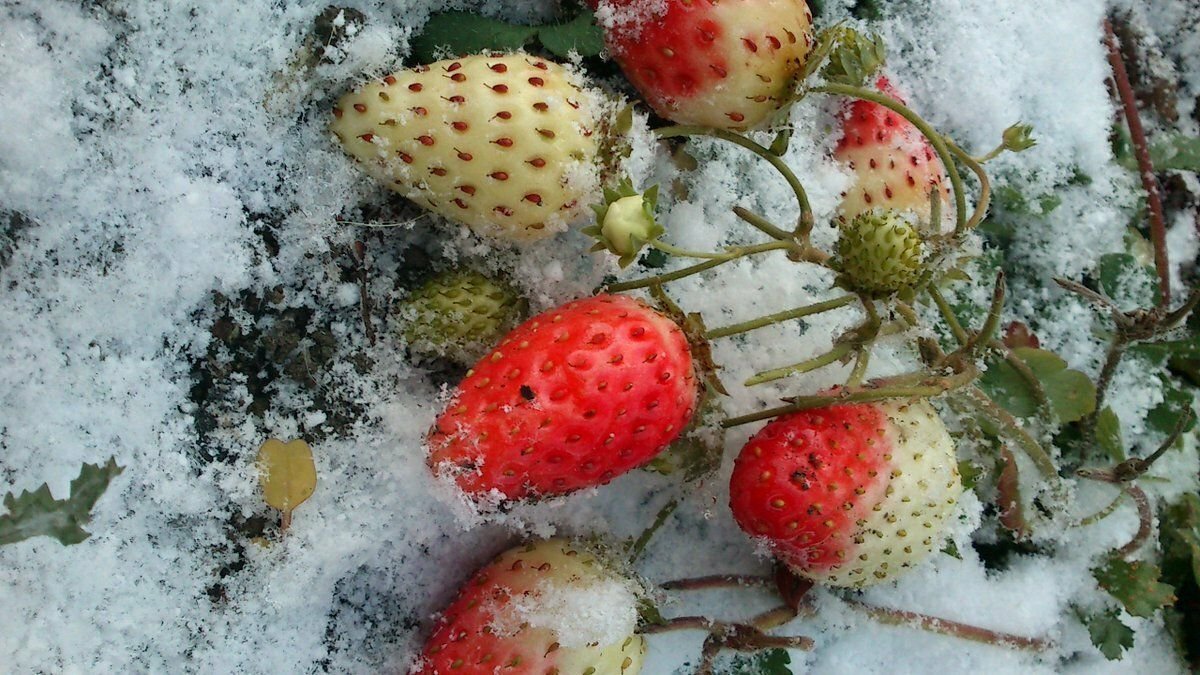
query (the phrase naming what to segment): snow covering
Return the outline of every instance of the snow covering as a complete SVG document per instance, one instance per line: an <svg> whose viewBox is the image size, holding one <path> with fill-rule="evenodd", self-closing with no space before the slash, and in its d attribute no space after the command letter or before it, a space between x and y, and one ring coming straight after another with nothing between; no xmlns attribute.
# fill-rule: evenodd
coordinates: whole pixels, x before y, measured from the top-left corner
<svg viewBox="0 0 1200 675"><path fill-rule="evenodd" d="M0 490L33 489L44 481L61 497L81 464L114 457L125 468L96 507L89 540L67 548L44 536L0 548L0 669L13 672L403 672L438 611L477 567L526 533L636 537L669 498L675 479L636 471L604 487L481 519L428 476L421 443L454 375L409 364L387 308L423 270L460 262L509 273L538 309L589 293L614 267L578 231L518 250L485 242L400 203L357 171L326 132L329 103L361 78L398 69L412 37L442 0L349 0L366 19L330 63L306 60L304 39L325 1L11 0L0 7L0 228L8 252L0 260ZM1033 124L1039 145L995 161L996 180L1032 197L1053 192L1063 200L1039 228L1017 232L1010 252L1040 278L1081 276L1102 253L1122 250L1128 208L1137 200L1135 178L1111 163L1108 135L1113 116L1099 31L1107 2L1006 3L983 0L898 1L878 28L890 44L889 74L927 118L972 151L986 152L1015 121ZM952 534L962 560L943 554L914 574L864 596L874 603L1053 641L1045 653L995 647L877 623L827 591L814 590L817 612L784 628L816 639L813 652L792 652L795 672L1172 672L1180 670L1160 624L1132 619L1138 640L1123 662L1108 663L1092 647L1072 608L1105 603L1088 571L1097 554L1127 541L1138 525L1129 504L1096 525L1059 531L1056 555L1019 557L1003 570L987 570L967 542L985 507L967 493ZM685 185L688 194L661 201L669 242L695 250L758 240L730 211L739 204L783 223L795 217L794 197L770 167L741 150L709 139L690 143L700 167L683 175L644 138L630 160L638 178ZM733 455L753 429L731 431L724 468L688 496L647 550L637 570L652 581L716 573L763 573L770 568L731 521L725 490ZM674 299L714 327L831 297L829 272L774 256L739 261L671 286ZM850 307L715 344L725 383L821 353L862 315ZM1104 355L1090 310L1050 285L1016 285L1010 309L1075 367L1095 374ZM315 449L319 486L281 538L258 494L254 453L266 438L306 438ZM829 160L836 104L815 97L792 110L796 134L786 160L805 180L819 223L827 223L849 178ZM1129 362L1119 374L1114 403L1128 440L1144 434L1144 412L1162 399L1158 380ZM842 381L847 371L836 367L752 389L733 385L724 408L734 414ZM745 590L692 593L662 604L666 615L705 612L730 620L771 607L770 596ZM1194 18L1174 0L1155 4L1144 21L1162 34L1192 38L1167 47L1182 56L1185 85L1200 91ZM704 635L694 632L651 636L645 674L689 673ZM1196 452L1191 444L1160 463L1165 495L1195 488ZM495 0L484 11L517 19L546 18L554 2ZM913 358L896 337L872 359L871 376L903 370ZM1079 517L1100 509L1115 495L1108 485L1079 485ZM1185 221L1172 230L1172 250L1196 252L1195 232ZM848 18L848 0L826 0L820 26ZM813 238L828 248L833 228L821 224ZM611 588L597 602L625 597Z"/></svg>

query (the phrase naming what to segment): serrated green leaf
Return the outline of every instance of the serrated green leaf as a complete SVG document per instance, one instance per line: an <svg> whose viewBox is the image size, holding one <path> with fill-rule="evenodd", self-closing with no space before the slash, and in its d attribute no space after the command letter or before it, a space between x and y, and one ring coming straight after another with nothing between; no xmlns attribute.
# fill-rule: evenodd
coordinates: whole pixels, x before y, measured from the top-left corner
<svg viewBox="0 0 1200 675"><path fill-rule="evenodd" d="M1017 348L1012 352L1024 361L1040 383L1058 420L1063 423L1077 421L1095 410L1095 387L1090 378L1078 371L1068 368L1065 361L1050 351L1031 348ZM980 380L981 387L999 404L1015 416L1030 417L1037 413L1037 400L1031 387L1015 368L1002 359L997 358L990 362L987 371Z"/></svg>
<svg viewBox="0 0 1200 675"><path fill-rule="evenodd" d="M591 12L583 12L569 22L545 26L537 31L537 38L546 49L556 56L567 58L573 51L584 57L596 56L601 53L604 47L603 33L595 21Z"/></svg>
<svg viewBox="0 0 1200 675"><path fill-rule="evenodd" d="M1151 140L1149 150L1151 162L1156 171L1170 170L1191 171L1200 171L1200 138L1172 132L1158 134ZM1120 164L1131 171L1138 171L1138 165L1128 133L1123 124L1119 126L1120 133L1114 135L1114 155Z"/></svg>
<svg viewBox="0 0 1200 675"><path fill-rule="evenodd" d="M1132 629L1121 622L1116 611L1082 617L1087 628L1092 642L1108 660L1119 660L1123 652L1133 646L1134 634Z"/></svg>
<svg viewBox="0 0 1200 675"><path fill-rule="evenodd" d="M1142 617L1150 617L1161 607L1175 603L1174 587L1160 581L1161 571L1157 565L1146 561L1127 561L1117 556L1113 556L1102 566L1091 570L1099 585L1117 600L1130 615Z"/></svg>
<svg viewBox="0 0 1200 675"><path fill-rule="evenodd" d="M1157 286L1157 277L1152 269L1139 264L1133 255L1122 253L1109 253L1101 256L1098 271L1100 289L1109 296L1115 299L1124 306L1135 307L1148 307L1154 304Z"/></svg>
<svg viewBox="0 0 1200 675"><path fill-rule="evenodd" d="M436 60L444 53L461 56L490 50L515 51L527 45L539 33L539 28L534 26L521 26L463 11L450 11L432 15L420 35L411 41L413 56L421 63L428 63Z"/></svg>
<svg viewBox="0 0 1200 675"><path fill-rule="evenodd" d="M771 649L762 651L750 656L736 656L716 671L725 675L794 675L789 667L791 657L785 649Z"/></svg>
<svg viewBox="0 0 1200 675"><path fill-rule="evenodd" d="M1125 461L1126 457L1119 419L1111 407L1106 406L1097 416L1095 432L1097 442L1114 463L1119 463Z"/></svg>
<svg viewBox="0 0 1200 675"><path fill-rule="evenodd" d="M638 261L638 266L649 269L657 269L665 266L668 258L667 254L657 249L648 249Z"/></svg>
<svg viewBox="0 0 1200 675"><path fill-rule="evenodd" d="M70 482L71 494L67 499L55 500L45 483L33 492L24 491L18 496L9 491L4 498L3 502L9 513L0 517L0 545L15 543L34 536L52 536L64 545L77 544L87 539L91 535L81 527L90 521L92 508L107 488L113 478L122 472L124 468L117 465L114 458L110 458L105 465L83 463L79 475Z"/></svg>
<svg viewBox="0 0 1200 675"><path fill-rule="evenodd" d="M1131 351L1144 355L1156 361L1160 364L1171 358L1190 359L1200 359L1200 337L1192 337L1194 338L1169 341L1146 342L1138 344L1131 348Z"/></svg>

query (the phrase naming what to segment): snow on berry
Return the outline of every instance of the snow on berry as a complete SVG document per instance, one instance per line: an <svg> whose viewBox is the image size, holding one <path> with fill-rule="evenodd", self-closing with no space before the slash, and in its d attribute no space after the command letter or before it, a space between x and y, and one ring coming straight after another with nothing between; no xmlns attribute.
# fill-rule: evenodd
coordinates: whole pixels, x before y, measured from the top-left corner
<svg viewBox="0 0 1200 675"><path fill-rule="evenodd" d="M688 343L679 325L633 298L616 295L603 295L575 301L530 319L509 334L467 374L429 434L429 465L437 474L451 476L465 493L485 501L498 495L506 500L564 494L584 487L600 485L654 457L681 433L691 418L699 391Z"/></svg>
<svg viewBox="0 0 1200 675"><path fill-rule="evenodd" d="M840 210L841 217L847 221L862 213L882 208L915 213L923 222L931 217L931 191L939 189L946 201L942 164L926 138L907 120L895 112L877 103L864 100L855 100L849 107L842 124L842 133L834 152L836 159L848 165L854 175L854 183L843 195ZM903 102L886 77L880 77L876 83L880 92L898 101Z"/></svg>
<svg viewBox="0 0 1200 675"><path fill-rule="evenodd" d="M507 55L480 55L441 61L392 74L345 95L335 106L330 129L366 171L397 192L450 219L462 223L483 234L516 241L540 240L564 229L586 211L598 192L599 131L606 109L603 97L589 88L567 67L535 56L520 53Z"/></svg>
<svg viewBox="0 0 1200 675"><path fill-rule="evenodd" d="M660 116L678 123L732 129L744 129L758 125L789 101L790 89L812 46L812 15L804 0L668 0L648 5L638 0L603 0L597 13L605 32L607 48L631 82Z"/></svg>
<svg viewBox="0 0 1200 675"><path fill-rule="evenodd" d="M750 535L763 539L780 559L796 573L822 583L856 588L875 584L919 563L940 544L943 522L952 511L961 490L954 444L933 407L926 401L861 404L842 404L785 415L772 421L746 444L736 461L730 484L730 505L737 522Z"/></svg>
<svg viewBox="0 0 1200 675"><path fill-rule="evenodd" d="M636 633L638 591L635 584L622 577L587 550L560 538L519 546L502 553L463 586L456 600L443 612L425 647L417 675L481 675L501 672L524 673L594 673L598 675L636 675L640 672L645 648L644 639Z"/></svg>

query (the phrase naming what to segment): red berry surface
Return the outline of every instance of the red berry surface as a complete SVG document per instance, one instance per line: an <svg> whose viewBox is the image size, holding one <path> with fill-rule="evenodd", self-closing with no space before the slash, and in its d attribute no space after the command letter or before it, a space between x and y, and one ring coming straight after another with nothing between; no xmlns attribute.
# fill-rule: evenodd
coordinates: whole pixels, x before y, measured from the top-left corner
<svg viewBox="0 0 1200 675"><path fill-rule="evenodd" d="M512 331L469 372L429 434L429 464L438 475L451 475L463 491L478 498L511 500L563 494L585 487L600 485L654 457L681 433L692 416L699 390L687 339L677 324L634 298L616 295L602 295L572 302L537 316Z"/></svg>
<svg viewBox="0 0 1200 675"><path fill-rule="evenodd" d="M961 490L952 441L934 410L927 402L837 405L785 415L772 421L748 442L736 460L730 486L730 504L735 518L744 531L765 541L774 553L797 574L833 585L861 587L883 580L925 558L940 541L942 522L951 511Z"/></svg>
<svg viewBox="0 0 1200 675"><path fill-rule="evenodd" d="M928 141L908 120L884 106L866 100L854 100L843 118L842 134L835 149L835 158L847 164L855 173L855 182L843 195L840 213L847 220L875 209L891 209L915 213L923 219L930 216L931 191L937 190L945 197L943 166ZM879 77L877 85L880 92L898 101L903 102L886 77Z"/></svg>
<svg viewBox="0 0 1200 675"><path fill-rule="evenodd" d="M798 74L812 45L811 12L803 0L672 0L652 4L641 0L603 0L597 15L604 27L607 47L630 81L660 116L679 123L741 130L759 124L787 102L794 77Z"/></svg>

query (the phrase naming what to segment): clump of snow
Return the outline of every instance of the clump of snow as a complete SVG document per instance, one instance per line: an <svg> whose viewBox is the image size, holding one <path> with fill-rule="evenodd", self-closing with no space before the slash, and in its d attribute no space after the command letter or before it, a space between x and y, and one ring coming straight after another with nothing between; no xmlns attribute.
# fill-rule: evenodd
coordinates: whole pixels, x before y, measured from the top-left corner
<svg viewBox="0 0 1200 675"><path fill-rule="evenodd" d="M531 627L551 630L560 644L570 648L583 647L591 644L608 645L620 643L634 632L637 622L637 594L630 582L614 578L600 578L580 583L564 583L553 580L545 580L533 588L529 594L515 598L504 618L518 623L528 623Z"/></svg>

